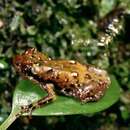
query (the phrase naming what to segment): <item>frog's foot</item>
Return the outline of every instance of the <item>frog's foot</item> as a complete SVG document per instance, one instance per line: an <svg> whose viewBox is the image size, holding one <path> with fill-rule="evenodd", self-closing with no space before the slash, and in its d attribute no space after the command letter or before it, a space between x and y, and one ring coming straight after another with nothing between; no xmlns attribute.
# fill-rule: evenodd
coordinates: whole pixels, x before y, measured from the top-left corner
<svg viewBox="0 0 130 130"><path fill-rule="evenodd" d="M15 115L18 117L26 113L32 113L32 107L31 106L32 104L28 105L25 105L20 107L20 112L17 112L19 113ZM32 115L30 114L29 114L30 116Z"/></svg>
<svg viewBox="0 0 130 130"><path fill-rule="evenodd" d="M22 115L24 113L31 113L33 109L33 102L32 104L21 106L21 111Z"/></svg>
<svg viewBox="0 0 130 130"><path fill-rule="evenodd" d="M34 104L33 103L28 105L22 106L21 107L21 114L20 112L21 115L25 113L28 113L30 120L32 118L31 115L32 117L32 112L35 108L33 106ZM37 108L39 107L38 105Z"/></svg>

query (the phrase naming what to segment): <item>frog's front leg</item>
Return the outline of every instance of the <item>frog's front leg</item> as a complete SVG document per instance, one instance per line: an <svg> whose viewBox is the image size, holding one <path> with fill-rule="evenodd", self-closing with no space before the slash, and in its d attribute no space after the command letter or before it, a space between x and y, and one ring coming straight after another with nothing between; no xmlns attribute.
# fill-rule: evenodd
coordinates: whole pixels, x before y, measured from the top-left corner
<svg viewBox="0 0 130 130"><path fill-rule="evenodd" d="M39 108L43 105L49 102L50 101L57 99L56 98L55 92L54 92L53 88L53 84L49 83L46 84L42 85L41 84L42 89L47 90L45 91L49 94L48 95L39 100L28 105L23 106L21 107L21 111L20 115L24 113L29 113L30 116L32 112L32 111L36 109L37 108Z"/></svg>

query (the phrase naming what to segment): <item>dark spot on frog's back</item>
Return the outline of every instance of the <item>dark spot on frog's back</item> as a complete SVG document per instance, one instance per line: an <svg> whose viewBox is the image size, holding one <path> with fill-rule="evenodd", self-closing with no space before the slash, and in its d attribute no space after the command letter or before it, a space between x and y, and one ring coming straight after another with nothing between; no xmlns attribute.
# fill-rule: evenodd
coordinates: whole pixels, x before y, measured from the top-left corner
<svg viewBox="0 0 130 130"><path fill-rule="evenodd" d="M85 74L85 78L90 79L92 79L91 75L87 73Z"/></svg>
<svg viewBox="0 0 130 130"><path fill-rule="evenodd" d="M60 75L58 74L57 73L56 80L60 79Z"/></svg>
<svg viewBox="0 0 130 130"><path fill-rule="evenodd" d="M78 85L76 84L71 83L70 86L70 88L73 88Z"/></svg>
<svg viewBox="0 0 130 130"><path fill-rule="evenodd" d="M67 83L69 81L68 77L65 77L65 80L63 80Z"/></svg>

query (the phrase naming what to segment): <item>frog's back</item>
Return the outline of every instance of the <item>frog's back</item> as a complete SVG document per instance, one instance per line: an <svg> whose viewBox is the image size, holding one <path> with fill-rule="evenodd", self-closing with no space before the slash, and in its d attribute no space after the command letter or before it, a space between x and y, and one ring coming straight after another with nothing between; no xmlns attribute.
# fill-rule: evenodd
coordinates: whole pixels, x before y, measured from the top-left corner
<svg viewBox="0 0 130 130"><path fill-rule="evenodd" d="M35 66L34 70L36 71L37 70L37 72L34 73L36 73L45 81L50 81L54 83L60 87L62 88L67 87L73 86L74 87L78 84L82 82L84 82L84 77L86 70L87 72L87 68L86 66L74 61L60 60L47 60L49 61L44 61L40 68L38 70L38 66L37 68ZM39 70L39 73L38 71Z"/></svg>

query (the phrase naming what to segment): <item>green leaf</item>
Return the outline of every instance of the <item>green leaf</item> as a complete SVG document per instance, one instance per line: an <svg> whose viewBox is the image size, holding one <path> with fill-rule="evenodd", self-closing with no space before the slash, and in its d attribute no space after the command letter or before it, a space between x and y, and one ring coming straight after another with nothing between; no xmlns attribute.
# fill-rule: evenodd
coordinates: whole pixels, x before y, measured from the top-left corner
<svg viewBox="0 0 130 130"><path fill-rule="evenodd" d="M10 27L11 31L15 31L18 27L20 22L20 16L21 18L20 14L18 14L14 16L10 24Z"/></svg>
<svg viewBox="0 0 130 130"><path fill-rule="evenodd" d="M38 109L34 111L33 111L32 115L63 115L82 114L86 114L98 112L103 110L109 107L117 101L119 97L120 91L119 85L118 84L116 80L113 76L111 76L111 80L112 82L104 97L98 101L96 102L91 102L84 104L80 104L82 103L78 101L71 97L61 96L57 96L57 99L53 102ZM13 103L13 109L20 106L29 104L33 102L34 101L38 101L36 100L40 99L46 95L46 93L42 91L38 85L34 84L30 81L26 80L22 80L17 86L14 94Z"/></svg>
<svg viewBox="0 0 130 130"><path fill-rule="evenodd" d="M27 30L28 34L33 36L34 35L37 33L37 28L33 25L29 26L28 25Z"/></svg>
<svg viewBox="0 0 130 130"><path fill-rule="evenodd" d="M115 1L113 0L102 0L100 6L100 11L99 9L100 13L100 16L103 17L108 13L109 13L109 10L110 12L113 8L115 4Z"/></svg>
<svg viewBox="0 0 130 130"><path fill-rule="evenodd" d="M18 112L19 114L19 109L14 109L10 114L6 120L0 125L0 130L6 130L17 118L16 114L17 115Z"/></svg>
<svg viewBox="0 0 130 130"><path fill-rule="evenodd" d="M7 62L3 61L5 60L0 60L0 69L7 69L9 67Z"/></svg>
<svg viewBox="0 0 130 130"><path fill-rule="evenodd" d="M120 89L118 84L114 76L111 76L111 82L112 82L104 97L98 101L96 102L92 102L84 104L80 104L82 103L70 97L62 96L57 96L57 100L51 103L33 111L32 114L33 115L42 116L59 115L63 115L82 114L88 114L98 112L103 110L109 107L116 102L119 98L120 93ZM46 95L46 93L42 91L38 85L32 83L31 81L27 80L22 80L16 87L16 89L14 93L13 101L12 110L11 114L9 116L0 127L0 130L5 130L19 117L18 114L20 114L21 108L21 106L29 104L40 99ZM30 115L28 114L30 113L26 114L26 115ZM25 115L25 113L23 114Z"/></svg>

